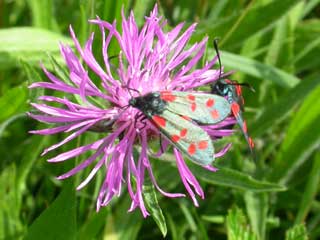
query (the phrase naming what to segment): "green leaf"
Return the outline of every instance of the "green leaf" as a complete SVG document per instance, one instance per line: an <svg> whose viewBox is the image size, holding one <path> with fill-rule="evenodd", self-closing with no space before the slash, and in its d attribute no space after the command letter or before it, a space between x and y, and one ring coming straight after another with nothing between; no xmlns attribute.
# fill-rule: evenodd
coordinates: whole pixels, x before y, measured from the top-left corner
<svg viewBox="0 0 320 240"><path fill-rule="evenodd" d="M104 6L103 7L103 16L105 20L111 22L115 20L118 22L122 21L121 20L121 9L124 8L124 12L127 16L127 14L129 7L129 1L127 0L118 0L120 1L107 2L103 1ZM146 5L144 4L135 4L138 5ZM112 11L109 10L112 9Z"/></svg>
<svg viewBox="0 0 320 240"><path fill-rule="evenodd" d="M179 202L179 205L183 214L184 218L186 222L189 226L189 227L192 232L196 232L198 231L196 221L188 206L189 206L187 202L183 200Z"/></svg>
<svg viewBox="0 0 320 240"><path fill-rule="evenodd" d="M106 223L106 221L108 214L107 208L102 208L98 213L94 212L92 217L85 222L84 224L77 233L77 238L75 239L84 240L91 239L95 239L95 238L98 234L102 230Z"/></svg>
<svg viewBox="0 0 320 240"><path fill-rule="evenodd" d="M51 136L47 136L31 135L31 133L29 139L31 140L27 146L22 151L22 155L23 157L21 163L17 168L17 190L22 192L25 190L25 186L27 178L35 163L40 157L40 155L44 148L48 144L50 137ZM29 150L32 149L32 151Z"/></svg>
<svg viewBox="0 0 320 240"><path fill-rule="evenodd" d="M70 38L65 37L59 34L42 29L38 28L28 27L13 27L15 28L0 29L0 69L8 68L19 65L19 60L22 59L30 64L34 64L38 65L41 60L45 61L47 59L46 52L50 52L51 54L55 54L58 58L60 55L59 50L59 44L60 42L71 45L73 44ZM60 62L62 58L60 56Z"/></svg>
<svg viewBox="0 0 320 240"><path fill-rule="evenodd" d="M296 53L295 58L289 60L297 61L295 65L299 73L304 72L302 71L309 70L314 71L314 69L318 69L320 65L320 60L318 57L318 53L320 49L320 44L317 45L317 39L319 38L320 28L320 21L318 18L314 18L306 21L301 21L297 27L295 37L296 38L295 45L295 51Z"/></svg>
<svg viewBox="0 0 320 240"><path fill-rule="evenodd" d="M271 173L270 180L284 183L288 182L298 168L307 160L310 155L320 144L320 97L320 84L318 87L314 89L304 101L298 112L294 116L287 130L286 136L282 143L280 150L276 157L276 159L273 164L274 171Z"/></svg>
<svg viewBox="0 0 320 240"><path fill-rule="evenodd" d="M128 16L129 12L128 10L133 7L132 6L129 0L121 0L117 1L103 1L102 12L103 19L110 22L116 21L118 23L122 22L122 17L121 13L123 8L123 10L125 15ZM118 55L120 50L119 46L116 41L111 41L109 47L109 56ZM119 24L117 24L117 29L120 30ZM148 3L144 2L143 4L138 4L141 5L145 5ZM134 19L139 22L139 19Z"/></svg>
<svg viewBox="0 0 320 240"><path fill-rule="evenodd" d="M201 218L202 219L205 221L207 221L211 223L220 224L224 223L225 219L225 217L220 215L202 215Z"/></svg>
<svg viewBox="0 0 320 240"><path fill-rule="evenodd" d="M240 16L237 16L237 19L233 18L232 21L226 22L217 29L213 29L217 32L225 32L220 36L224 36L222 44L227 46L238 46L242 44L247 38L265 30L273 24L274 24L292 8L299 0L284 0L280 2L275 0L267 4L258 7L254 7L254 4L248 5L246 10L242 11Z"/></svg>
<svg viewBox="0 0 320 240"><path fill-rule="evenodd" d="M286 39L294 39L295 37L296 28L303 10L305 4L302 0L293 7L291 9L285 17L286 21ZM281 62L282 69L288 72L294 73L295 71L295 65L290 61L287 60L289 59L293 59L295 54L294 48L295 44L295 41L287 41L287 43L282 47Z"/></svg>
<svg viewBox="0 0 320 240"><path fill-rule="evenodd" d="M290 229L286 232L286 236L285 240L308 240L307 230L303 224L298 224L300 225L295 225L294 227Z"/></svg>
<svg viewBox="0 0 320 240"><path fill-rule="evenodd" d="M20 203L19 198L20 192L16 190L15 185L16 187L16 178L17 174L15 165L11 165L2 170L0 177L0 221L0 239L18 239L23 234L24 228L20 219Z"/></svg>
<svg viewBox="0 0 320 240"><path fill-rule="evenodd" d="M74 83L70 80L68 71L66 67L60 64L58 60L52 55L48 54L48 61L51 63L52 67L52 72L54 72L59 79L60 79L69 85L77 87ZM90 96L86 96L87 99L91 102L103 109L109 104L99 98L97 98ZM85 104L79 95L74 95L75 101L79 104ZM39 89L37 87L36 89L32 89L32 91ZM37 80L40 81L41 81L41 79Z"/></svg>
<svg viewBox="0 0 320 240"><path fill-rule="evenodd" d="M70 85L74 85L74 84L70 79L68 71L66 66L65 65L63 66L59 63L55 57L49 54L48 55L49 60L52 65L53 72L55 72L57 76L58 77L63 81Z"/></svg>
<svg viewBox="0 0 320 240"><path fill-rule="evenodd" d="M269 130L270 126L274 126L284 118L292 111L294 107L306 97L318 84L320 75L318 74L305 79L287 93L280 98L277 102L271 105L265 107L262 112L259 116L256 121L251 124L250 130L252 136L258 136Z"/></svg>
<svg viewBox="0 0 320 240"><path fill-rule="evenodd" d="M308 15L313 9L314 8L319 4L320 0L310 0L306 2L303 13L300 17L302 19Z"/></svg>
<svg viewBox="0 0 320 240"><path fill-rule="evenodd" d="M228 215L226 219L226 223L228 238L228 240L256 240L257 238L247 225L247 220L241 209L238 208L238 207L234 207L228 211Z"/></svg>
<svg viewBox="0 0 320 240"><path fill-rule="evenodd" d="M215 4L213 8L211 9L210 10L209 14L211 15L207 18L211 21L214 22L219 21L219 17L223 9L227 6L228 2L229 1L223 1L219 0L221 1L215 1ZM201 22L200 23L201 25Z"/></svg>
<svg viewBox="0 0 320 240"><path fill-rule="evenodd" d="M24 113L22 113L14 115L9 118L8 118L0 124L0 138L2 137L2 133L3 134L5 129L12 123L16 121L27 117L28 116Z"/></svg>
<svg viewBox="0 0 320 240"><path fill-rule="evenodd" d="M21 63L22 68L26 75L28 79L28 85L30 85L35 82L41 82L42 80L40 75L35 67L30 65L28 62L22 60ZM37 101L37 98L40 96L44 95L44 89L42 88L35 88L33 89L29 89L29 93L28 100L31 102Z"/></svg>
<svg viewBox="0 0 320 240"><path fill-rule="evenodd" d="M179 228L178 224L175 223L172 217L170 212L167 212L166 215L167 216L169 229L171 233L171 238L174 240L179 240L180 238L179 239L178 228Z"/></svg>
<svg viewBox="0 0 320 240"><path fill-rule="evenodd" d="M200 166L194 164L189 166L191 170L196 176L200 178L204 181L210 184L218 185L228 187L256 192L284 191L285 187L277 184L263 181L256 180L249 175L239 171L221 167L217 172L211 172L205 169Z"/></svg>
<svg viewBox="0 0 320 240"><path fill-rule="evenodd" d="M54 13L54 9L53 2L52 0L40 0L42 1L34 0L27 0L27 2L31 10L31 14L32 18L33 26L41 28L56 30L56 32L59 28L53 13Z"/></svg>
<svg viewBox="0 0 320 240"><path fill-rule="evenodd" d="M128 208L129 208L131 203L130 200L130 195L126 194L121 202L117 202L115 210L110 214L108 216L105 227L103 239L111 239L132 240L137 239L138 233L141 228L143 222L143 218L139 211L128 212Z"/></svg>
<svg viewBox="0 0 320 240"><path fill-rule="evenodd" d="M166 238L167 230L166 221L158 202L158 201L154 187L150 182L145 181L144 185L143 186L143 194L144 200L146 204L147 209L158 226L164 238L165 236Z"/></svg>
<svg viewBox="0 0 320 240"><path fill-rule="evenodd" d="M149 15L149 9L152 9L154 5L154 1L152 0L145 0L144 3L145 4L139 4L137 1L134 5L133 11L135 14L135 18L138 26L142 26L144 24L145 20L145 16ZM161 15L161 4L160 6L160 10L159 11ZM120 17L119 15L117 19L119 19ZM120 14L120 9L119 12ZM122 4L123 6L123 3Z"/></svg>
<svg viewBox="0 0 320 240"><path fill-rule="evenodd" d="M265 63L269 65L276 65L277 62L279 57L281 54L281 48L283 45L286 38L286 18L281 18L277 23L273 34L272 39L268 48L268 51L265 57Z"/></svg>
<svg viewBox="0 0 320 240"><path fill-rule="evenodd" d="M298 211L295 222L296 224L304 222L307 215L310 210L312 204L316 197L316 195L318 191L320 180L320 170L319 172L320 166L320 153L317 153L314 159L314 160L311 171L308 177L308 181L304 189L305 189L302 195L302 197Z"/></svg>
<svg viewBox="0 0 320 240"><path fill-rule="evenodd" d="M307 44L304 49L302 49L299 53L295 55L292 61L294 63L296 63L302 59L307 57L308 54L316 50L316 48L320 46L320 37L317 37Z"/></svg>
<svg viewBox="0 0 320 240"><path fill-rule="evenodd" d="M279 69L248 58L244 57L228 52L224 51L220 51L221 56L221 60L223 65L234 70L238 70L249 75L259 78L259 79L268 80L274 83L283 87L289 88L293 87L299 83L300 79L283 71ZM213 56L213 51L211 53Z"/></svg>
<svg viewBox="0 0 320 240"><path fill-rule="evenodd" d="M55 200L33 223L30 227L26 236L25 240L35 240L40 239L52 240L61 239L68 240L72 240L76 239L76 202L74 186L70 182L65 184L64 188L57 198Z"/></svg>
<svg viewBox="0 0 320 240"><path fill-rule="evenodd" d="M11 89L7 91L6 92L0 99L0 113L1 111L0 118L0 122L4 121L13 116L26 111L27 107L26 103L27 97L27 89L26 87L22 85L23 86L18 86Z"/></svg>
<svg viewBox="0 0 320 240"><path fill-rule="evenodd" d="M265 193L260 193L246 192L244 196L247 211L253 231L258 237L258 239L262 240L265 239L267 221L268 203L268 195Z"/></svg>

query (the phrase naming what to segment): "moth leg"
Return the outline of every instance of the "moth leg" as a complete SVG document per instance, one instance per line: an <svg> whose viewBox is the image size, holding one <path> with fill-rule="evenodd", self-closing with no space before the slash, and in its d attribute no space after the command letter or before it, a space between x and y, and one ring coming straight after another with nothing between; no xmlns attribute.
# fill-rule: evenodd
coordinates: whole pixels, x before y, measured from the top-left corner
<svg viewBox="0 0 320 240"><path fill-rule="evenodd" d="M164 150L162 142L162 136L163 135L159 134L159 141L161 153L162 155L164 152Z"/></svg>
<svg viewBox="0 0 320 240"><path fill-rule="evenodd" d="M142 113L140 113L136 115L135 118L134 124L134 128L139 130L139 131L143 129L147 124L144 120L148 118ZM137 122L139 121L144 125L140 128L137 128Z"/></svg>
<svg viewBox="0 0 320 240"><path fill-rule="evenodd" d="M149 118L148 117L144 115L143 114L141 119L138 120L144 125L138 130L142 130L146 127L147 123L145 120Z"/></svg>
<svg viewBox="0 0 320 240"><path fill-rule="evenodd" d="M139 118L139 116L140 118L142 114L141 113L137 113L139 114L135 115L134 122L134 128L137 129L137 122Z"/></svg>

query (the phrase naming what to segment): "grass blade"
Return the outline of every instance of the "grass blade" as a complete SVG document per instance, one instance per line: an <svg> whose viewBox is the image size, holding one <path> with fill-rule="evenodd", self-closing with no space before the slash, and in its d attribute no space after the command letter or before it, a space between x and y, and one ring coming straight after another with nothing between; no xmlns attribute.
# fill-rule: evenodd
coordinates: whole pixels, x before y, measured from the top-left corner
<svg viewBox="0 0 320 240"><path fill-rule="evenodd" d="M244 196L247 211L253 231L258 237L258 239L262 240L265 239L267 221L268 203L268 197L266 193L260 193L246 192Z"/></svg>
<svg viewBox="0 0 320 240"><path fill-rule="evenodd" d="M29 229L25 240L35 240L39 239L54 240L58 239L71 240L76 240L76 202L74 186L71 181L66 184L65 185L63 190L60 194L50 206L50 207L43 212L34 222Z"/></svg>
<svg viewBox="0 0 320 240"><path fill-rule="evenodd" d="M223 33L223 36L230 36L227 38L222 40L222 44L230 46L236 46L241 45L250 35L250 37L257 33L262 31L269 27L270 25L275 24L278 19L286 14L295 4L299 2L299 0L284 0L280 2L275 0L265 5L257 7L252 6L245 16L242 16L242 18L238 25L237 29L230 34ZM225 29L229 30L230 28L224 26ZM259 21L256 20L259 19Z"/></svg>
<svg viewBox="0 0 320 240"><path fill-rule="evenodd" d="M307 235L307 231L304 225L303 224L299 224L290 229L286 232L286 236L285 240L307 240L309 239Z"/></svg>
<svg viewBox="0 0 320 240"><path fill-rule="evenodd" d="M311 171L309 175L307 184L306 184L304 193L302 194L302 198L295 221L296 224L301 223L304 221L309 211L313 201L318 191L318 187L320 182L320 170L319 172L320 166L320 153L318 153L315 157Z"/></svg>
<svg viewBox="0 0 320 240"><path fill-rule="evenodd" d="M280 98L277 102L271 105L265 107L262 112L257 119L252 123L250 128L252 136L258 136L269 130L271 125L272 126L277 124L291 112L295 106L303 100L318 84L320 75L315 75L305 79L287 93Z"/></svg>
<svg viewBox="0 0 320 240"><path fill-rule="evenodd" d="M72 43L71 39L70 39L59 34L42 29L38 28L28 27L13 27L15 28L1 29L0 32L0 69L10 68L14 66L19 66L19 60L22 59L31 64L39 64L40 60L44 60L47 58L46 53L47 52L54 54L58 57L60 56L59 49L59 41L70 45L74 44ZM61 56L59 59L61 60Z"/></svg>
<svg viewBox="0 0 320 240"><path fill-rule="evenodd" d="M12 88L5 93L5 95L0 98L0 111L1 113L0 118L0 122L6 121L11 118L10 117L18 115L21 113L25 112L27 109L27 103L26 105L27 97L27 90L25 86L20 86Z"/></svg>
<svg viewBox="0 0 320 240"><path fill-rule="evenodd" d="M287 133L273 166L274 170L270 177L271 180L282 183L288 182L294 173L320 144L320 100L320 84L318 87L312 91L304 101L301 107L292 120L288 128Z"/></svg>
<svg viewBox="0 0 320 240"><path fill-rule="evenodd" d="M248 58L243 57L229 52L224 51L220 51L222 61L223 65L234 70L238 70L249 75L259 78L259 79L268 80L276 84L286 88L290 88L296 86L300 81L300 79L283 71L279 69ZM213 54L213 50L211 53Z"/></svg>
<svg viewBox="0 0 320 240"><path fill-rule="evenodd" d="M226 168L219 168L217 172L213 173L201 167L196 165L189 166L193 173L201 179L206 182L210 184L218 185L228 187L230 187L243 190L247 190L255 192L263 192L278 191L282 191L286 189L283 186L273 183L256 180L249 175L239 171Z"/></svg>
<svg viewBox="0 0 320 240"><path fill-rule="evenodd" d="M238 207L234 207L228 211L228 215L226 221L228 240L256 240L257 238L247 225L247 220L241 209L238 208Z"/></svg>
<svg viewBox="0 0 320 240"><path fill-rule="evenodd" d="M167 232L166 220L159 205L158 201L154 187L149 180L149 182L145 181L143 188L143 195L146 205L146 206L152 217L158 226L164 238L166 236Z"/></svg>

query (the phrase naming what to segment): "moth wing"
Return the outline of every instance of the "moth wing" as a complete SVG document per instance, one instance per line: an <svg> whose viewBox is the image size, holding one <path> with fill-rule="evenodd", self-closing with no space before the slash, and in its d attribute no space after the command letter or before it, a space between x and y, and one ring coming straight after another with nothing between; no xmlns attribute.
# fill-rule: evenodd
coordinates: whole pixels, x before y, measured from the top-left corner
<svg viewBox="0 0 320 240"><path fill-rule="evenodd" d="M202 165L206 165L211 164L214 160L214 148L210 137L203 129L180 116L167 110L166 110L160 115L155 115L151 118L154 123L159 127L161 133L177 148L182 152L186 154L191 160L198 164Z"/></svg>
<svg viewBox="0 0 320 240"><path fill-rule="evenodd" d="M243 119L241 109L240 111L240 106L237 102L233 102L231 105L232 113L236 119L237 122L248 144L251 152L254 157L255 157L254 150L254 144L253 140L249 136L247 129L246 121Z"/></svg>
<svg viewBox="0 0 320 240"><path fill-rule="evenodd" d="M167 109L170 111L191 119L201 124L215 124L220 122L224 120L230 113L230 105L226 99L220 96L211 94L201 93L192 93L176 91L164 91L160 93L161 98L167 102Z"/></svg>

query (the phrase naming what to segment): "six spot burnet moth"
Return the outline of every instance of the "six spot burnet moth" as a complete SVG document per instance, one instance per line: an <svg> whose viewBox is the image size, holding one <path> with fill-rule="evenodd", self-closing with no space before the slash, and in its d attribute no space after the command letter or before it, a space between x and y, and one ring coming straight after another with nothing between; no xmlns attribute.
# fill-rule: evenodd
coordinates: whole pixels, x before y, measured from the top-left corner
<svg viewBox="0 0 320 240"><path fill-rule="evenodd" d="M150 93L143 96L135 97L131 98L129 102L129 106L139 109L149 120L159 128L161 134L165 136L174 146L189 157L193 161L198 164L203 165L211 164L214 160L214 148L210 137L199 125L215 124L223 120L230 115L230 105L226 99L220 96L216 95L201 93L195 93L176 91L160 91Z"/></svg>
<svg viewBox="0 0 320 240"><path fill-rule="evenodd" d="M214 41L214 47L218 57L220 68L220 77L216 82L211 85L211 93L219 95L225 97L229 103L231 107L231 111L241 129L246 140L249 146L251 153L255 159L254 148L254 143L252 139L249 135L247 129L247 125L242 115L244 108L244 100L242 94L242 86L249 87L253 92L254 90L249 84L245 83L239 83L236 81L221 78L221 62L217 44L217 38Z"/></svg>

